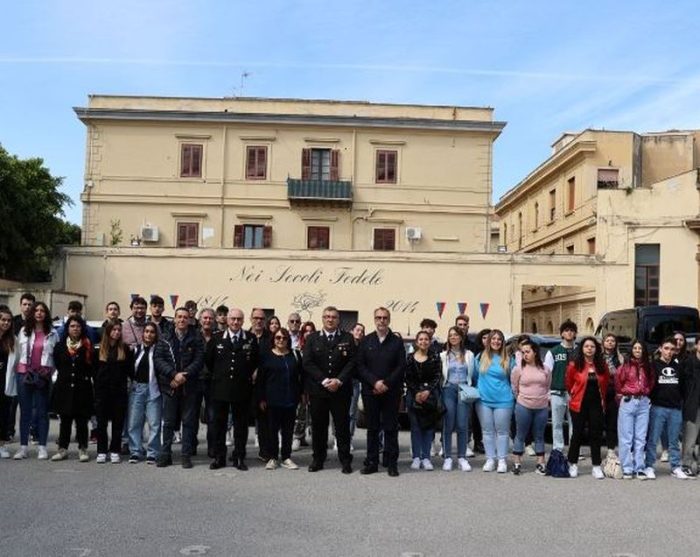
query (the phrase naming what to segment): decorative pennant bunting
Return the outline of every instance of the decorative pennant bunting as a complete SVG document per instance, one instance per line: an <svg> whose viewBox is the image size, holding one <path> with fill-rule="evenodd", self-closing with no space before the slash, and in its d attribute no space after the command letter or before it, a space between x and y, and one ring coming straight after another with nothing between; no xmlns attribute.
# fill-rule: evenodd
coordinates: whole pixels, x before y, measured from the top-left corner
<svg viewBox="0 0 700 557"><path fill-rule="evenodd" d="M179 297L179 295L173 294L172 293L169 297L173 310L175 310L176 309Z"/></svg>
<svg viewBox="0 0 700 557"><path fill-rule="evenodd" d="M458 309L458 313L459 315L463 315L466 313L467 303L465 302L458 302L457 305Z"/></svg>
<svg viewBox="0 0 700 557"><path fill-rule="evenodd" d="M480 303L480 308L482 316L482 318L485 318L490 306L490 303L482 303L484 302Z"/></svg>
<svg viewBox="0 0 700 557"><path fill-rule="evenodd" d="M436 306L439 317L442 318L443 313L446 306L446 302L436 302Z"/></svg>

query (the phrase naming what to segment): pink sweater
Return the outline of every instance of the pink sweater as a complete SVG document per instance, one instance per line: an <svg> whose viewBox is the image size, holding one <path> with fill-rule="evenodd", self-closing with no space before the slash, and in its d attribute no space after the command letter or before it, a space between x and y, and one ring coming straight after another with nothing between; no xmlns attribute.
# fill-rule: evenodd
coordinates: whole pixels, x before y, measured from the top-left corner
<svg viewBox="0 0 700 557"><path fill-rule="evenodd" d="M538 368L536 366L528 364L522 364L514 369L511 375L511 384L516 400L520 405L530 409L539 409L547 407L550 399L551 371L548 367Z"/></svg>
<svg viewBox="0 0 700 557"><path fill-rule="evenodd" d="M28 369L37 370L42 370L42 364L41 366L45 336L46 338L45 332L36 329L34 343L31 348L29 364L29 368L26 364L19 363L18 366L17 372L21 374L26 373Z"/></svg>

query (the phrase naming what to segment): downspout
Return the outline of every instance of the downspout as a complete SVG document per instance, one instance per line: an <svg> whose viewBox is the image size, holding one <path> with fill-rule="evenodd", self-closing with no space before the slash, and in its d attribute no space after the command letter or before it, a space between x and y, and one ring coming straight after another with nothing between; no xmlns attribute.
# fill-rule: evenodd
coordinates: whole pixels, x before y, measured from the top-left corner
<svg viewBox="0 0 700 557"><path fill-rule="evenodd" d="M356 155L357 141L357 132L356 128L353 128L352 143L352 174L351 178L353 186L353 199L354 197L354 187L356 183L355 179L357 175L356 169L357 159ZM351 218L351 241L350 250L354 252L355 246L355 229L354 224L358 217Z"/></svg>
<svg viewBox="0 0 700 557"><path fill-rule="evenodd" d="M223 248L224 238L225 207L224 203L225 195L226 156L227 136L227 125L222 125L222 149L221 153L222 159L221 167L220 190L220 219L219 248Z"/></svg>

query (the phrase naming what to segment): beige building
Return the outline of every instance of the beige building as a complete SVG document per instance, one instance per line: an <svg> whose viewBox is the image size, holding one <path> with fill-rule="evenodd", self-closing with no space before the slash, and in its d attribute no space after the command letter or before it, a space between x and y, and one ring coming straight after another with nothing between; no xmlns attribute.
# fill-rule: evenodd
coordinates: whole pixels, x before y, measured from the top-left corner
<svg viewBox="0 0 700 557"><path fill-rule="evenodd" d="M491 108L373 104L369 103L246 98L205 99L146 97L90 96L88 107L74 110L87 129L83 230L83 246L138 245L153 247L192 248L260 248L282 250L366 250L412 252L486 252L490 250L490 203L492 192L492 146L505 124L494 120Z"/></svg>
<svg viewBox="0 0 700 557"><path fill-rule="evenodd" d="M529 284L523 291L522 327L527 330L552 333L567 316L576 320L584 331L591 333L603 311L650 304L674 304L698 306L698 265L695 256L698 250L699 201L698 196L700 149L700 132L692 131L639 134L631 132L586 130L577 134L565 133L553 144L552 155L501 198L495 209L500 221L500 247L502 251L546 255L593 256L608 269L605 280L600 273L591 275L590 285L584 287L553 281Z"/></svg>

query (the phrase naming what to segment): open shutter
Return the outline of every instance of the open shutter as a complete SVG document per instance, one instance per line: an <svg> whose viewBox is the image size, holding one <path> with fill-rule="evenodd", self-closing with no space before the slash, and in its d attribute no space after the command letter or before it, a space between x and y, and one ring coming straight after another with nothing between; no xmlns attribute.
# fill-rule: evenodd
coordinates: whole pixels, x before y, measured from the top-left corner
<svg viewBox="0 0 700 557"><path fill-rule="evenodd" d="M265 147L261 147L257 149L257 170L256 177L260 179L266 179L267 175L267 160L266 162L267 148Z"/></svg>
<svg viewBox="0 0 700 557"><path fill-rule="evenodd" d="M256 177L256 149L252 147L248 147L247 150L246 178L251 179Z"/></svg>
<svg viewBox="0 0 700 557"><path fill-rule="evenodd" d="M234 225L234 237L233 241L234 243L234 247L239 248L243 248L244 236L244 225Z"/></svg>
<svg viewBox="0 0 700 557"><path fill-rule="evenodd" d="M330 155L330 181L339 181L339 159L340 151L336 149L332 149Z"/></svg>
<svg viewBox="0 0 700 557"><path fill-rule="evenodd" d="M263 248L270 248L272 243L272 226L264 226L263 231Z"/></svg>
<svg viewBox="0 0 700 557"><path fill-rule="evenodd" d="M301 180L309 180L311 177L311 148L304 148L302 151L302 171Z"/></svg>
<svg viewBox="0 0 700 557"><path fill-rule="evenodd" d="M191 149L191 145L187 144L183 144L181 147L181 171L180 176L184 177L190 175L190 167L192 154Z"/></svg>

